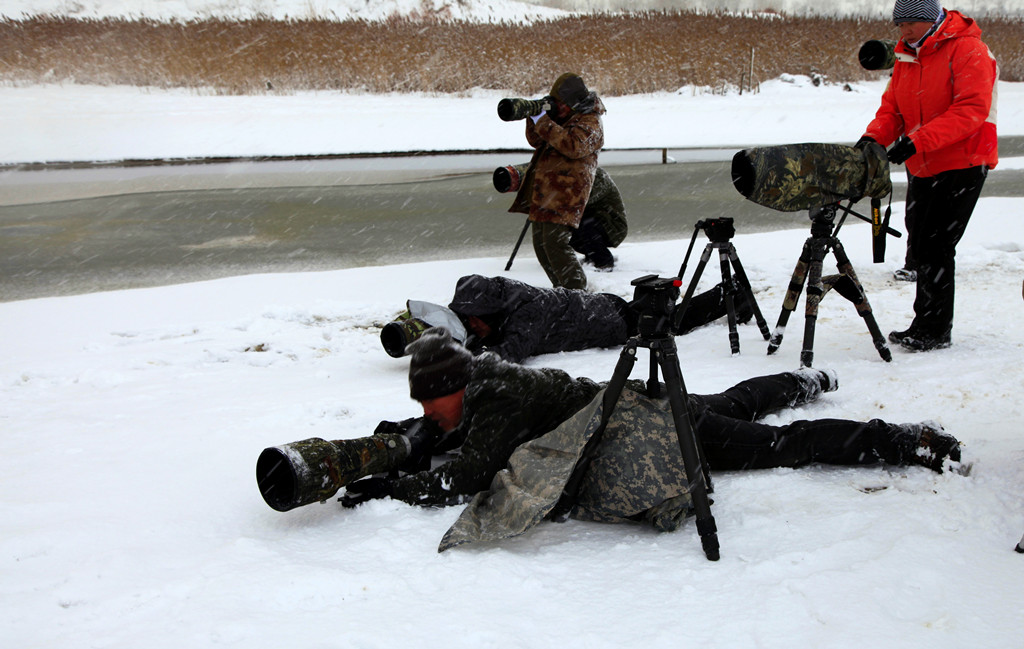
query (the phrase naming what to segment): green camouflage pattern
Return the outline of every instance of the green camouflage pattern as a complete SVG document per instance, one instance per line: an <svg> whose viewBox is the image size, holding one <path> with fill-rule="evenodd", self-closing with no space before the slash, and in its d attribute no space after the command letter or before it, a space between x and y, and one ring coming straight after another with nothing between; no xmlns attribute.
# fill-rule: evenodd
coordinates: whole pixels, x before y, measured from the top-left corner
<svg viewBox="0 0 1024 649"><path fill-rule="evenodd" d="M628 227L625 210L620 192L609 174L599 166L596 170L593 186L584 213L584 218L592 216L599 222L607 237L609 247L617 247L627 237Z"/></svg>
<svg viewBox="0 0 1024 649"><path fill-rule="evenodd" d="M410 448L408 440L399 433L385 433L357 439L328 441L320 438L311 438L264 449L257 462L257 480L261 493L268 505L279 511L286 511L302 505L325 501L335 495L340 488L365 476L384 472L400 465L408 456Z"/></svg>
<svg viewBox="0 0 1024 649"><path fill-rule="evenodd" d="M739 152L734 156L732 167L733 182L739 192L751 201L775 210L787 212L805 210L847 200L857 201L866 196L880 199L892 192L889 164L883 147L875 142L860 148L836 144L806 143L746 149Z"/></svg>
<svg viewBox="0 0 1024 649"><path fill-rule="evenodd" d="M602 522L625 522L636 518L668 499L688 494L686 474L668 398L651 399L625 388L598 446L598 452L583 477L573 518ZM685 503L688 508L688 497L675 504Z"/></svg>
<svg viewBox="0 0 1024 649"><path fill-rule="evenodd" d="M668 399L651 400L629 389L624 389L602 436L597 453L583 478L572 517L581 520L608 522L647 521L662 530L675 530L686 517L690 504L686 477ZM557 503L588 440L601 425L604 392L603 388L589 404L546 435L521 445L512 455L506 468L496 474L488 490L478 493L443 537L438 552L469 543L493 542L521 535L543 520Z"/></svg>

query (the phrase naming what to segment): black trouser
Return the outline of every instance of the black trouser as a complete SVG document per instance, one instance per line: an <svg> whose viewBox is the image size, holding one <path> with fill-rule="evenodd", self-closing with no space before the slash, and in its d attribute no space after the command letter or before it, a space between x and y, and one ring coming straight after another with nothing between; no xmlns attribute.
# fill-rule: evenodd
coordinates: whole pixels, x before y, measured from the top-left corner
<svg viewBox="0 0 1024 649"><path fill-rule="evenodd" d="M682 319L672 332L676 335L685 334L692 330L710 323L728 314L722 282L705 292L692 296ZM745 294L735 289L733 294L734 306L738 322L743 323L749 320L752 316L753 312L747 301Z"/></svg>
<svg viewBox="0 0 1024 649"><path fill-rule="evenodd" d="M812 400L821 392L793 373L784 373L746 380L720 394L712 395L691 395L691 403L701 446L712 471L802 466L813 462L842 465L859 465L876 463L880 460L893 464L903 464L905 455L898 438L903 428L876 419L866 422L835 419L803 420L780 426L757 423L753 421L776 411Z"/></svg>
<svg viewBox="0 0 1024 649"><path fill-rule="evenodd" d="M608 247L608 238L605 231L598 220L591 216L584 216L579 225L573 232L570 242L571 247L576 251L582 254L598 268L611 268L614 264L614 258Z"/></svg>
<svg viewBox="0 0 1024 649"><path fill-rule="evenodd" d="M912 326L916 332L935 337L947 336L952 329L954 310L955 284L955 248L962 236L971 217L987 175L987 167L978 166L965 169L943 172L933 177L915 177L908 174L907 205L906 210L912 225L908 232L909 240L908 244L916 260L918 273L916 297L914 304L915 317Z"/></svg>

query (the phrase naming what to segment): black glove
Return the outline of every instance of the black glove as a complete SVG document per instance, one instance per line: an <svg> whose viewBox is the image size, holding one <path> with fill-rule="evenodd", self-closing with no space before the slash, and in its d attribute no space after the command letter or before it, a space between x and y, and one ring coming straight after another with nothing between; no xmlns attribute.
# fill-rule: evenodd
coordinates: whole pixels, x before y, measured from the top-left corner
<svg viewBox="0 0 1024 649"><path fill-rule="evenodd" d="M855 143L854 147L862 150L869 145L877 142L875 139L869 136L863 136Z"/></svg>
<svg viewBox="0 0 1024 649"><path fill-rule="evenodd" d="M341 499L342 507L351 508L369 500L382 498L390 496L392 489L390 481L384 478L372 477L361 479L347 485L345 494Z"/></svg>
<svg viewBox="0 0 1024 649"><path fill-rule="evenodd" d="M902 164L916 153L916 147L911 139L904 135L900 137L887 153L887 158L891 164Z"/></svg>

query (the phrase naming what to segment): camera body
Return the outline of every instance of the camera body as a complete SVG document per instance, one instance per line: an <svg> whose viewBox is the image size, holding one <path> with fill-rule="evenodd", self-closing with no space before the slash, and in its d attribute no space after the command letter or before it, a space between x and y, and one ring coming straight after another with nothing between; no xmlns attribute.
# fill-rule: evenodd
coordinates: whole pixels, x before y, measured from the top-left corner
<svg viewBox="0 0 1024 649"><path fill-rule="evenodd" d="M629 306L638 314L637 329L642 338L662 338L670 335L672 314L680 294L681 280L677 278L662 278L652 274L635 279L630 284L635 287L634 298Z"/></svg>
<svg viewBox="0 0 1024 649"><path fill-rule="evenodd" d="M695 224L695 228L703 230L711 242L720 243L728 242L735 234L734 218L729 217L722 217L718 218L700 220Z"/></svg>
<svg viewBox="0 0 1024 649"><path fill-rule="evenodd" d="M551 97L547 96L540 99L532 100L520 98L505 98L500 100L497 106L497 112L500 119L504 121L515 121L524 119L541 113L550 110L553 105L553 101Z"/></svg>

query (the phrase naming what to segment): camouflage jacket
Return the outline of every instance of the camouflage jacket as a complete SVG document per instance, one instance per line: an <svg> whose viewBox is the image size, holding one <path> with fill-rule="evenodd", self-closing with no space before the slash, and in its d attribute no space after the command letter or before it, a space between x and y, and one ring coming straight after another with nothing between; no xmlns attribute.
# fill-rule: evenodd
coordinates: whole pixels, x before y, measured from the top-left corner
<svg viewBox="0 0 1024 649"><path fill-rule="evenodd" d="M628 230L624 205L619 190L612 179L603 168L598 167L595 174L594 181L583 216L584 218L593 217L600 224L608 239L608 246L617 247L626 237Z"/></svg>
<svg viewBox="0 0 1024 649"><path fill-rule="evenodd" d="M562 126L546 114L535 124L532 119L526 119L526 140L535 150L526 176L509 212L528 213L531 221L556 223L576 228L581 220L591 191L598 162L598 153L604 144L601 116L606 110L599 98L591 112L573 113Z"/></svg>
<svg viewBox="0 0 1024 649"><path fill-rule="evenodd" d="M576 519L604 522L647 521L659 530L672 531L686 520L691 504L687 478L667 398L650 399L637 392L643 385L630 381L622 392L599 441L596 455L584 474L571 516ZM603 426L603 389L590 403L549 433L524 444L513 452L507 468L496 474L488 490L478 493L441 540L438 552L467 543L499 540L521 535L546 518L557 503L588 440Z"/></svg>
<svg viewBox="0 0 1024 649"><path fill-rule="evenodd" d="M466 346L476 353L487 349L507 360L516 363L535 355L600 347L623 346L630 333L622 312L627 306L626 301L616 296L562 288L540 288L507 278L473 275L460 278L449 308L461 316L471 315L483 318L492 328L493 333L484 341L471 337Z"/></svg>
<svg viewBox="0 0 1024 649"><path fill-rule="evenodd" d="M465 392L462 421L451 434L461 448L459 456L432 469L401 477L392 482L392 497L411 504L426 505L445 505L463 503L474 494L487 488L495 474L504 468L516 447L552 430L586 405L601 388L588 378L573 378L561 370L525 367L506 362L494 354L486 353L474 358L470 382Z"/></svg>

